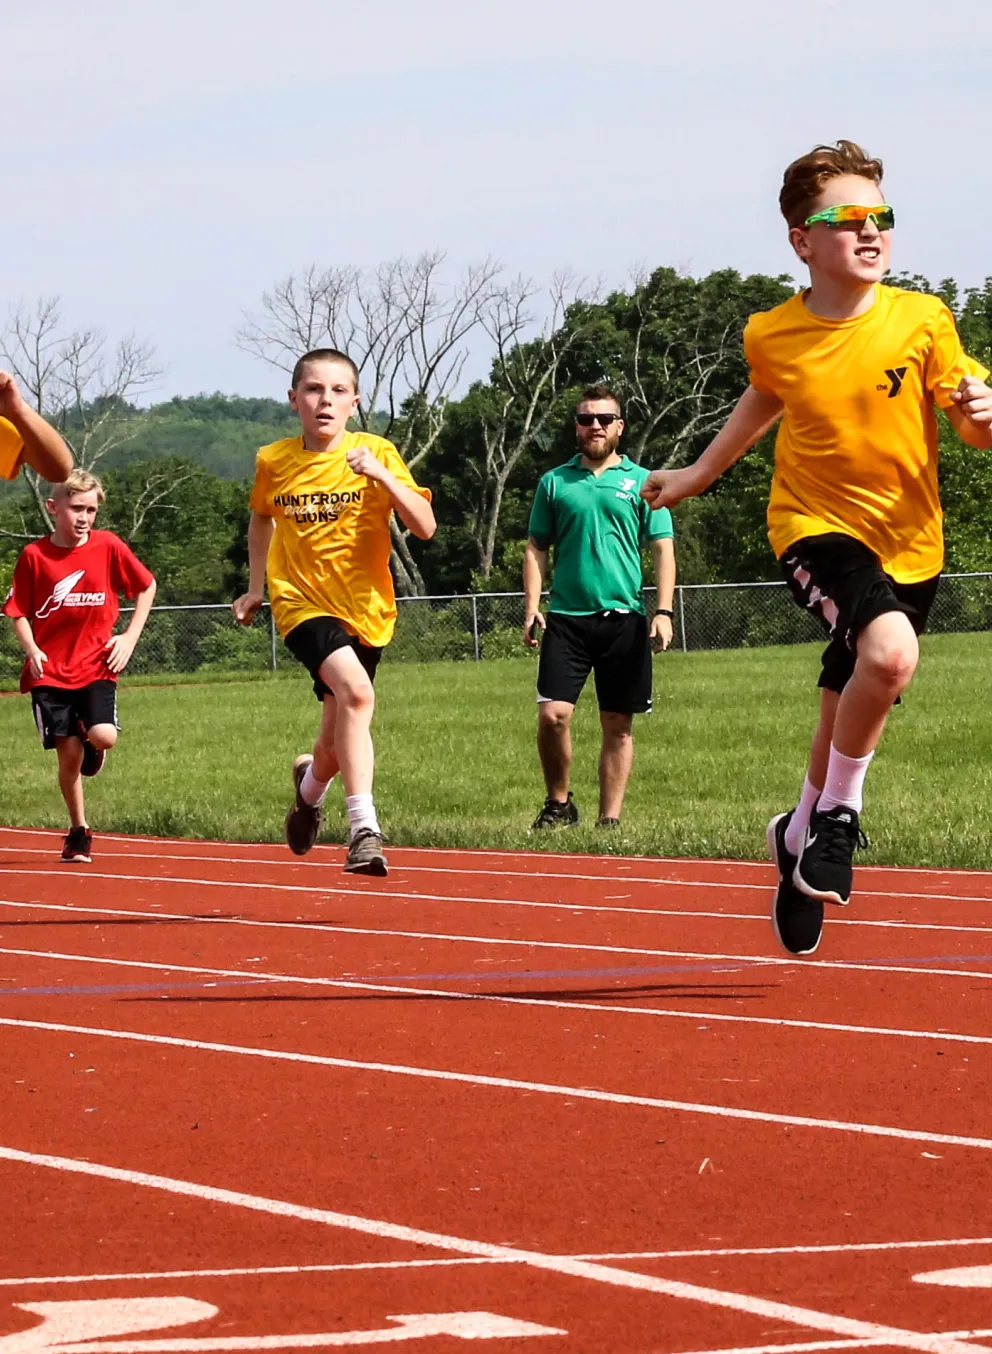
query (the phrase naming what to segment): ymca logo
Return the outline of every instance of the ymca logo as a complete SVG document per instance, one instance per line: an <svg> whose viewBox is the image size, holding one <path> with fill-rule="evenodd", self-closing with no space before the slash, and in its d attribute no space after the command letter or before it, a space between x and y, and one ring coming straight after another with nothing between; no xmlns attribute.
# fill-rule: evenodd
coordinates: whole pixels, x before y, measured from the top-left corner
<svg viewBox="0 0 992 1354"><path fill-rule="evenodd" d="M622 480L621 487L621 492L630 492L634 487L636 483L636 479L626 477Z"/></svg>
<svg viewBox="0 0 992 1354"><path fill-rule="evenodd" d="M43 619L52 613L64 607L91 606L103 606L106 600L106 592L74 592L73 590L83 577L86 570L77 570L57 582L50 596L35 613L37 619Z"/></svg>
<svg viewBox="0 0 992 1354"><path fill-rule="evenodd" d="M885 374L891 385L880 384L876 387L878 391L888 390L888 398L892 399L899 395L907 370L906 366L885 370Z"/></svg>

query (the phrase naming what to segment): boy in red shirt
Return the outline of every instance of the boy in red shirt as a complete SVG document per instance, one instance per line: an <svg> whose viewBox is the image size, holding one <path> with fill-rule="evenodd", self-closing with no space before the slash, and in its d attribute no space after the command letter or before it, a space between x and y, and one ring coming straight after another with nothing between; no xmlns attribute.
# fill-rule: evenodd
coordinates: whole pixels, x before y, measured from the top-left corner
<svg viewBox="0 0 992 1354"><path fill-rule="evenodd" d="M94 520L105 495L99 479L77 468L55 490L46 505L55 525L51 535L29 544L19 556L3 613L12 619L15 635L26 656L20 686L22 692L31 692L34 717L45 749L58 751L58 782L70 816L70 830L63 843L62 861L90 863L93 838L86 821L81 777L99 773L107 751L117 742L116 679L129 660L149 614L156 589L156 580L122 540L111 532L93 529ZM136 599L134 616L123 634L112 634L119 615L119 592Z"/></svg>

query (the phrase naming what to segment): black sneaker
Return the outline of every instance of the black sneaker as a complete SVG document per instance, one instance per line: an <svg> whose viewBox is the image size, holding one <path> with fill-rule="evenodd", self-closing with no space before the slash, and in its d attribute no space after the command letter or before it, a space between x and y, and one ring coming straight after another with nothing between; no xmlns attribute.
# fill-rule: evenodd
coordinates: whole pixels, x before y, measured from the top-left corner
<svg viewBox="0 0 992 1354"><path fill-rule="evenodd" d="M388 873L388 863L383 851L383 839L380 833L368 828L361 828L351 840L344 868L348 872L361 873L384 878Z"/></svg>
<svg viewBox="0 0 992 1354"><path fill-rule="evenodd" d="M798 859L786 848L785 835L792 816L790 812L777 815L769 822L766 837L770 859L777 869L779 880L772 904L771 917L773 928L780 943L790 954L807 955L814 953L821 940L824 908L822 899L808 897L795 887L792 876Z"/></svg>
<svg viewBox="0 0 992 1354"><path fill-rule="evenodd" d="M539 830L577 825L579 821L579 813L571 792L568 792L567 799L564 803L548 797L533 824L531 830Z"/></svg>
<svg viewBox="0 0 992 1354"><path fill-rule="evenodd" d="M840 905L847 905L850 899L853 877L852 861L854 849L867 846L867 841L860 829L858 813L852 808L841 805L823 812L813 809L793 876L793 882L798 890L809 897Z"/></svg>
<svg viewBox="0 0 992 1354"><path fill-rule="evenodd" d="M295 793L295 801L288 813L285 822L285 835L288 846L293 853L299 856L305 855L313 846L317 838L323 819L322 807L308 804L300 796L300 788L303 778L314 758L308 754L297 757L293 764L292 775Z"/></svg>
<svg viewBox="0 0 992 1354"><path fill-rule="evenodd" d="M73 827L65 837L61 857L62 861L68 863L92 863L92 835L86 826Z"/></svg>
<svg viewBox="0 0 992 1354"><path fill-rule="evenodd" d="M80 774L86 777L92 777L98 774L103 767L106 757L106 750L98 749L87 740L83 740L83 753Z"/></svg>

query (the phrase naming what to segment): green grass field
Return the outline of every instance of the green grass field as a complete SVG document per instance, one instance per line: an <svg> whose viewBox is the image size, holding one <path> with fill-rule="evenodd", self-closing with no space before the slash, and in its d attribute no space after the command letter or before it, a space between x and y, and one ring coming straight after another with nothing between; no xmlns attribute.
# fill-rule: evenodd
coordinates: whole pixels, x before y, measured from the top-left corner
<svg viewBox="0 0 992 1354"><path fill-rule="evenodd" d="M376 797L384 827L394 843L452 847L499 847L750 858L763 855L766 819L795 802L817 706L818 647L795 647L661 655L655 665L655 713L635 723L636 760L620 834L595 831L598 724L591 685L575 714L573 786L584 823L574 830L531 836L527 830L544 796L534 742L534 664L525 660L383 665L378 678ZM123 733L103 775L87 785L89 817L94 830L279 842L290 796L289 765L294 754L310 747L319 712L305 677L175 687L123 684L120 702ZM988 699L992 635L928 636L919 673L902 707L895 711L869 782L864 825L874 844L865 861L986 868L991 837L992 713ZM0 788L0 821L7 825L64 826L64 812L55 782L55 755L40 752L26 697L0 698L0 735L5 771ZM345 839L340 783L329 793L326 840Z"/></svg>

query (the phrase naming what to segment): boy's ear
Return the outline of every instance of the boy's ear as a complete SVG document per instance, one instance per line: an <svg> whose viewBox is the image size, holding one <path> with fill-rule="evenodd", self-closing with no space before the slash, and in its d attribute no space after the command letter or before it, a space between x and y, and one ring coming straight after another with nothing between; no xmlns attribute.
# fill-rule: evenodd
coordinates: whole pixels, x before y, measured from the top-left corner
<svg viewBox="0 0 992 1354"><path fill-rule="evenodd" d="M53 497L49 497L46 501L46 509L50 515L54 513L56 501Z"/></svg>
<svg viewBox="0 0 992 1354"><path fill-rule="evenodd" d="M799 227L789 229L789 241L798 257L804 261L809 257L810 249L809 239L807 231Z"/></svg>
<svg viewBox="0 0 992 1354"><path fill-rule="evenodd" d="M290 388L288 392L288 397L289 403L292 409L297 410L297 405L295 388Z"/></svg>

